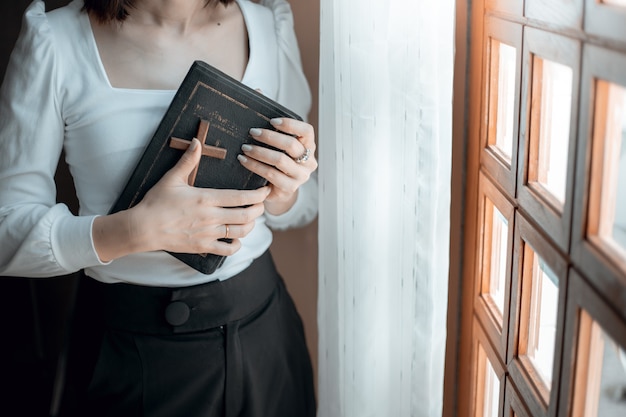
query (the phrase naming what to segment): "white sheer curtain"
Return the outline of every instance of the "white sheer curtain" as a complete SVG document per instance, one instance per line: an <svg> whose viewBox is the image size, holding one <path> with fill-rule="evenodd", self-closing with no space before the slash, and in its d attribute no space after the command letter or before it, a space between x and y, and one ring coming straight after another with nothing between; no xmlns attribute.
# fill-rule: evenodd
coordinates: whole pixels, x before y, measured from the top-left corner
<svg viewBox="0 0 626 417"><path fill-rule="evenodd" d="M320 193L319 242L319 417L368 417L441 416L442 403L447 297L448 265L454 10L454 0L321 0L320 126L319 131Z"/></svg>

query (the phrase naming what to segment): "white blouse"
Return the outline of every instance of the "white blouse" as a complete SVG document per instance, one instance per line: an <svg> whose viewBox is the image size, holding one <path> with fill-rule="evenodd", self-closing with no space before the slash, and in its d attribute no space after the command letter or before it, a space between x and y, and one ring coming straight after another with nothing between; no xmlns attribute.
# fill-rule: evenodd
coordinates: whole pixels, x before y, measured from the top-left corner
<svg viewBox="0 0 626 417"><path fill-rule="evenodd" d="M105 264L99 260L92 241L92 223L96 216L106 214L114 202L160 121L176 91L168 90L142 90L111 87L102 65L87 14L81 11L82 0L74 0L68 6L46 13L43 1L34 1L26 11L20 35L12 55L0 93L0 276L44 277L62 275L85 269L87 274L103 282L129 282L143 285L182 286L229 278L244 269L270 246L272 235L269 227L280 229L304 225L317 215L317 185L314 178L301 187L296 204L282 216L265 215L258 219L252 232L242 240L242 248L211 275L203 275L163 251L133 254ZM249 60L242 82L277 100L300 115L306 116L310 106L310 92L302 71L290 7L284 0L266 0L262 6L246 0L236 0L244 15L249 38ZM64 204L56 204L55 172L62 148L74 180L80 207L78 216L73 215Z"/></svg>

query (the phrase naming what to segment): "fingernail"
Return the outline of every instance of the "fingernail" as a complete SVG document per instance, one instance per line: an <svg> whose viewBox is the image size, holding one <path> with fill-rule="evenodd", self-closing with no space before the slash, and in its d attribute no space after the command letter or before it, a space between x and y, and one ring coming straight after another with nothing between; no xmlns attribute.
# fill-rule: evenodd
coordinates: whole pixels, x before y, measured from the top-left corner
<svg viewBox="0 0 626 417"><path fill-rule="evenodd" d="M197 147L199 143L198 139L194 138L194 140L193 138L189 147L190 151L194 151Z"/></svg>
<svg viewBox="0 0 626 417"><path fill-rule="evenodd" d="M270 120L270 123L273 125L281 125L283 122L282 118L274 118Z"/></svg>
<svg viewBox="0 0 626 417"><path fill-rule="evenodd" d="M244 163L248 161L248 158L245 156L240 154L240 155L237 156L238 160Z"/></svg>
<svg viewBox="0 0 626 417"><path fill-rule="evenodd" d="M249 131L250 135L255 136L260 136L262 132L261 129L257 128L251 128Z"/></svg>
<svg viewBox="0 0 626 417"><path fill-rule="evenodd" d="M254 148L251 145L247 144L243 144L241 147L242 151L247 152L252 150Z"/></svg>

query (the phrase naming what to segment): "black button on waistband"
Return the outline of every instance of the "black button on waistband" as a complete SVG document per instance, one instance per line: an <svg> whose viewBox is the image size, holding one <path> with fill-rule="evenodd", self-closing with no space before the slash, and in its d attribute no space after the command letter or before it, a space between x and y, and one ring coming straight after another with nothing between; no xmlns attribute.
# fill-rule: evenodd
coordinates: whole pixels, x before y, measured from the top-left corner
<svg viewBox="0 0 626 417"><path fill-rule="evenodd" d="M174 301L168 305L165 311L165 316L166 320L170 325L175 326L179 326L186 323L189 318L190 314L190 310L187 304L181 301Z"/></svg>

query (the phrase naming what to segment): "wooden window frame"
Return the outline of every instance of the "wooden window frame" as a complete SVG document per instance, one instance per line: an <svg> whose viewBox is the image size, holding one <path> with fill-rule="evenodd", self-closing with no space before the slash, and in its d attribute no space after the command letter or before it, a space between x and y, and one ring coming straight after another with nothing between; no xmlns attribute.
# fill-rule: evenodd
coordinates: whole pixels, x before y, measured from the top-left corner
<svg viewBox="0 0 626 417"><path fill-rule="evenodd" d="M528 410L522 400L520 395L517 391L510 377L507 377L505 384L504 412L504 417L533 417Z"/></svg>
<svg viewBox="0 0 626 417"><path fill-rule="evenodd" d="M598 215L590 205L592 181L598 181L597 175L592 172L592 157L593 159L596 79L600 79L619 84L626 87L626 72L622 71L626 64L626 55L593 45L586 45L583 50L582 81L579 137L577 153L576 182L579 186L574 197L574 212L573 217L571 255L574 263L614 306L626 305L626 262L617 259L609 253L605 252L599 244L594 242L594 237L588 238L587 233L589 217ZM618 65L606 65L607 60L620 63Z"/></svg>
<svg viewBox="0 0 626 417"><path fill-rule="evenodd" d="M504 368L506 392L501 417L511 417L511 411L522 417L568 417L567 404L575 358L570 351L573 338L565 335L572 324L562 297L568 298L570 270L580 274L586 285L586 291L601 299L600 305L618 315L622 327L626 320L626 272L608 261L603 253L585 240L587 205L589 187L587 175L590 158L589 142L593 119L590 115L593 93L586 62L590 61L590 50L605 48L626 58L626 18L619 8L594 4L601 0L528 0L515 2L524 6L524 13L521 17L511 0L478 0L473 2L457 2L457 45L459 53L455 61L455 86L453 139L454 145L453 190L464 192L453 193L453 206L461 207L453 217L451 248L460 260L451 265L450 286L449 333L446 362L446 386L453 389L444 392L444 413L446 417L466 416L474 407L474 346L477 336L487 340L483 348L491 348ZM486 147L489 111L488 43L491 36L518 49L519 91L524 93L521 76L527 74L523 59L525 49L509 39L519 39L514 27L519 27L522 46L527 27L580 42L578 106L570 116L578 119L571 222L570 243L558 246L550 233L518 197L518 178L522 158L514 158L510 165L517 164L514 172L503 169ZM490 185L503 195L516 209L515 228L528 229L538 237L560 261L565 280L559 276L559 304L552 383L548 407L543 404L532 383L512 353L514 332L519 330L519 309L517 293L521 292L519 271L523 264L523 250L514 247L510 294L507 357L497 356L500 349L492 334L476 292L482 254L476 245L482 232L479 211L479 179L481 175L494 183ZM520 94L514 98L518 108L518 153L522 152L520 140L524 96ZM553 271L558 272L539 246L528 239L533 249ZM621 60L611 65L595 64L621 71L626 65ZM614 14L607 19L596 16L594 7ZM602 32L593 28L591 24L601 25ZM524 219L525 225L520 226L519 218ZM579 303L587 308L586 300Z"/></svg>
<svg viewBox="0 0 626 417"><path fill-rule="evenodd" d="M483 369L484 362L479 359L479 346L485 351L486 358L490 363L499 381L499 407L501 410L504 399L505 377L505 366L500 360L486 333L478 321L474 321L472 327L472 352L471 356L473 365L471 369L471 375L470 379L472 382L470 395L471 401L471 408L469 416L476 417L482 417L484 409L484 387L483 383L484 379ZM480 402L477 398L481 398Z"/></svg>
<svg viewBox="0 0 626 417"><path fill-rule="evenodd" d="M507 14L513 16L522 17L524 12L523 2L516 0L485 0L485 7L488 12L491 12Z"/></svg>
<svg viewBox="0 0 626 417"><path fill-rule="evenodd" d="M621 7L602 3L597 0L585 0L585 15L584 30L589 34L611 39L622 43L626 37L626 7Z"/></svg>
<svg viewBox="0 0 626 417"><path fill-rule="evenodd" d="M559 409L558 417L572 417L575 398L577 365L581 364L578 357L579 343L579 338L586 335L585 329L581 327L581 312L585 311L593 321L599 324L606 333L620 345L626 347L626 311L616 311L607 304L605 299L597 293L595 289L583 279L578 271L572 268L569 274L568 289L568 301L566 309L566 317L564 337L564 346L569 347L563 351L563 367L561 379L560 395L562 399Z"/></svg>
<svg viewBox="0 0 626 417"><path fill-rule="evenodd" d="M525 9L524 13L527 18L540 21L551 26L562 27L576 29L581 29L583 25L583 18L584 0L524 0Z"/></svg>
<svg viewBox="0 0 626 417"><path fill-rule="evenodd" d="M578 121L577 117L580 74L580 42L575 40L526 26L524 30L524 44L523 49L524 59L522 108L522 116L520 120L520 133L519 154L518 175L517 196L520 207L530 214L565 254L568 250L570 241L570 227L572 215L572 207ZM564 65L572 69L572 100L570 109L569 142L566 167L565 200L560 212L552 203L548 192L529 183L530 155L530 147L538 145L539 138L534 136L539 131L537 109L533 108L533 103L540 106L537 99L533 97L535 79L534 56Z"/></svg>
<svg viewBox="0 0 626 417"><path fill-rule="evenodd" d="M490 123L495 122L490 120L490 104L495 98L498 91L490 91L491 73L491 39L493 39L516 48L515 89L514 96L519 98L521 85L522 33L521 26L493 16L486 16L484 42L485 58L483 64L483 72L485 76L483 80L483 94L482 121L480 130L481 144L480 161L488 173L504 188L505 192L511 196L515 195L518 154L520 101L515 98L513 114L514 123L510 166L502 159L496 150L489 145Z"/></svg>
<svg viewBox="0 0 626 417"><path fill-rule="evenodd" d="M560 379L560 369L563 338L563 328L567 280L567 262L564 258L534 226L518 211L515 220L515 240L512 289L511 294L511 321L513 328L509 330L507 362L511 378L520 391L522 398L534 417L554 417L556 413L558 390ZM518 351L521 335L520 323L525 307L526 295L530 288L530 283L524 275L524 269L528 269L525 257L525 244L530 245L535 253L546 263L558 278L559 282L559 294L552 375L552 383L550 389L546 390L540 378L524 358L519 358Z"/></svg>
<svg viewBox="0 0 626 417"><path fill-rule="evenodd" d="M474 305L476 313L483 326L488 337L499 353L500 357L505 358L508 333L511 275L514 229L514 206L496 186L483 173L479 172L479 191L478 226L477 241L478 256L474 293L475 297ZM501 318L502 322L498 322L493 302L484 297L485 287L490 283L484 279L490 275L490 260L486 249L491 247L491 226L487 218L485 199L489 199L494 206L507 219L508 233L507 246L509 250L506 259L506 274L503 278L504 288L504 305Z"/></svg>

